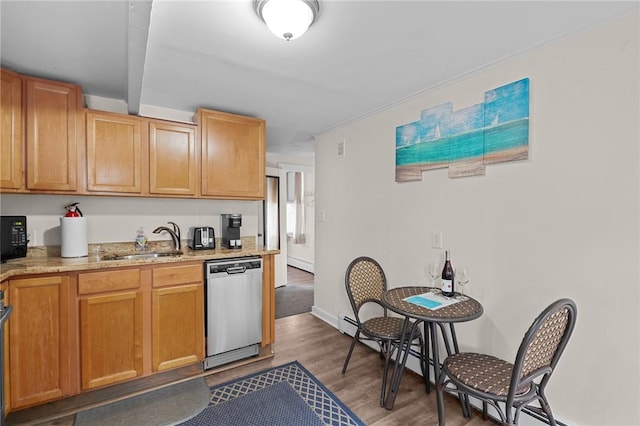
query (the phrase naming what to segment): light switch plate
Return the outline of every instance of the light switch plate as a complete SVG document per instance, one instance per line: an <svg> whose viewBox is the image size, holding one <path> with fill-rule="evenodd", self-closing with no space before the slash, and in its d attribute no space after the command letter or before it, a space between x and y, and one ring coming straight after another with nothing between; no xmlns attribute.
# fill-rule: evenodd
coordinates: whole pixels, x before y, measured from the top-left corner
<svg viewBox="0 0 640 426"><path fill-rule="evenodd" d="M432 248L442 249L443 245L442 239L443 240L442 232L438 231L433 231L435 232L431 232L431 244Z"/></svg>
<svg viewBox="0 0 640 426"><path fill-rule="evenodd" d="M345 157L346 155L346 139L341 140L343 141L338 142L337 147L337 157Z"/></svg>

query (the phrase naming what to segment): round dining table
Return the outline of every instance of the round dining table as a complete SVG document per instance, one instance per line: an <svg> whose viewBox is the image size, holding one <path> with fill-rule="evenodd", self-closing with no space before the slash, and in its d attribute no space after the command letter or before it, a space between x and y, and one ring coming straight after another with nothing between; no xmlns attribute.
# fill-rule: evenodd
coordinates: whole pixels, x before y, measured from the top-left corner
<svg viewBox="0 0 640 426"><path fill-rule="evenodd" d="M424 324L425 337L424 342L427 350L422 352L427 354L426 365L426 373L427 389L429 389L428 359L428 347L430 339L434 373L436 383L440 372L439 347L437 340L437 328L441 329L448 354L451 352L443 324L449 324L455 353L459 352L455 328L452 324L474 320L483 314L483 306L472 297L462 296L458 293L450 298L443 296L440 289L432 287L408 286L390 289L383 293L382 300L385 306L390 310L405 317L402 334L403 338L397 355L389 390L385 404L386 409L392 410L409 353L410 344L404 336L411 336L413 331L420 323ZM442 305L430 308L407 300L415 296L425 295L432 295L444 302ZM463 404L463 410L468 411L467 403Z"/></svg>

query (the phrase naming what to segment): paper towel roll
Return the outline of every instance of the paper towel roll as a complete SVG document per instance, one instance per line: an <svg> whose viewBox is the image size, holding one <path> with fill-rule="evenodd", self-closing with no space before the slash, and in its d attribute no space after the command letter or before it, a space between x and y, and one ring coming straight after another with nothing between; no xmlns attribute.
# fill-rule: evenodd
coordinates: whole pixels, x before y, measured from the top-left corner
<svg viewBox="0 0 640 426"><path fill-rule="evenodd" d="M88 255L87 228L86 217L61 217L61 255L63 258L68 257L83 257Z"/></svg>

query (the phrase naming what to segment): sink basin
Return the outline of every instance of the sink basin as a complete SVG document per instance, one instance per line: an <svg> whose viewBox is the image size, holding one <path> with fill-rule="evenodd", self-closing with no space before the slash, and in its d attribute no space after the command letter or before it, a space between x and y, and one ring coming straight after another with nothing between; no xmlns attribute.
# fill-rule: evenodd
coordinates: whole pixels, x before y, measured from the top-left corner
<svg viewBox="0 0 640 426"><path fill-rule="evenodd" d="M175 257L184 254L180 251L173 251L171 252L150 252L127 254L118 255L116 254L108 254L103 256L101 260L130 260L147 259L151 259L165 257Z"/></svg>

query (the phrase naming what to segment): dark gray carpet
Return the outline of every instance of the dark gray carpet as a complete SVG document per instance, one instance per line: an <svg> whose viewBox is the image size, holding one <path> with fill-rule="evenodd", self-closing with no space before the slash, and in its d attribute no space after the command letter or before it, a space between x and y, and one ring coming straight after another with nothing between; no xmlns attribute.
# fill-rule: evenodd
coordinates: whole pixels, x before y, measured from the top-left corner
<svg viewBox="0 0 640 426"><path fill-rule="evenodd" d="M75 417L74 426L131 426L135 425L156 426L166 426L179 424L195 416L204 410L210 402L210 390L203 377L164 388L135 397L99 407L79 413Z"/></svg>
<svg viewBox="0 0 640 426"><path fill-rule="evenodd" d="M314 296L314 283L309 284L303 284L287 285L276 288L276 319L303 313L310 312L312 308Z"/></svg>
<svg viewBox="0 0 640 426"><path fill-rule="evenodd" d="M265 388L231 400L221 404L211 406L195 417L180 426L207 426L211 425L232 426L257 426L272 425L281 426L290 425L323 426L323 422L287 382L280 382Z"/></svg>

